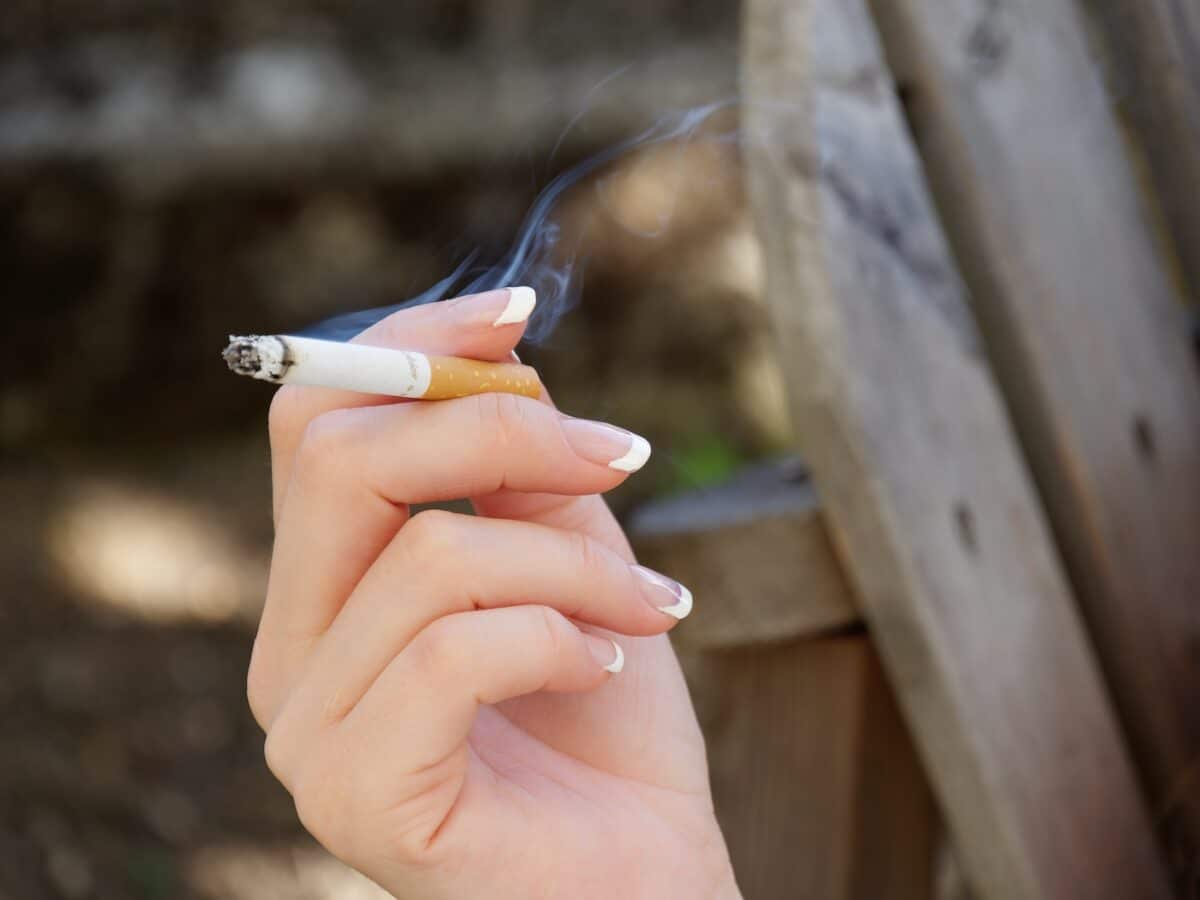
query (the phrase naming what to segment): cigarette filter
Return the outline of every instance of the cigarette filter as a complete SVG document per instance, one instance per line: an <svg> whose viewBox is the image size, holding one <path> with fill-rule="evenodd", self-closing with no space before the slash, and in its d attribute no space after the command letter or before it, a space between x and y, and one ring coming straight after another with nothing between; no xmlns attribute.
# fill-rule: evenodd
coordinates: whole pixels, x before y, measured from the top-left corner
<svg viewBox="0 0 1200 900"><path fill-rule="evenodd" d="M223 355L231 370L239 374L278 384L301 384L413 399L439 400L489 392L511 393L531 397L539 397L541 386L536 371L522 364L485 362L456 357L427 355L416 351L391 349L293 336L232 336Z"/></svg>

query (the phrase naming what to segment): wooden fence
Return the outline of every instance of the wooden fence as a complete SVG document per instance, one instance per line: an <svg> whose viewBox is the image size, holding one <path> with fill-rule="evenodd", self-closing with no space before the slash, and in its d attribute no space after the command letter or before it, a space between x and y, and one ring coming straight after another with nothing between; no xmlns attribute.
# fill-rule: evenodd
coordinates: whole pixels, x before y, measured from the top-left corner
<svg viewBox="0 0 1200 900"><path fill-rule="evenodd" d="M744 18L744 129L748 175L768 261L770 303L810 486L795 467L764 468L711 495L670 501L642 511L632 525L642 555L703 588L695 616L677 635L710 743L715 796L747 898L909 898L953 895L956 866L981 900L1200 897L1200 376L1186 321L1189 285L1200 283L1200 11L1187 0L796 0L748 0Z"/></svg>

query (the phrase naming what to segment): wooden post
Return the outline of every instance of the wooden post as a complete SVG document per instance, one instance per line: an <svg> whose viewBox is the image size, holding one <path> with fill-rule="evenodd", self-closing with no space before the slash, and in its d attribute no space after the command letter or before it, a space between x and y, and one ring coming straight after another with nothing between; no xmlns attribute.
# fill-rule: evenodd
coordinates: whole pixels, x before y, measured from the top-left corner
<svg viewBox="0 0 1200 900"><path fill-rule="evenodd" d="M1184 311L1152 235L1127 155L1072 0L879 0L876 4L884 43L907 98L910 118L968 282L1002 384L1046 503L1100 657L1141 767L1180 878L1200 884L1200 558L1200 383ZM1174 187L1196 215L1199 181ZM1193 147L1178 154L1198 153L1196 133L1179 124Z"/></svg>
<svg viewBox="0 0 1200 900"><path fill-rule="evenodd" d="M766 246L770 293L805 459L811 466L834 536L975 888L985 898L1121 900L1167 898L1169 890L1131 767L1042 514L970 316L960 281L933 211L870 17L860 0L750 0L745 17L745 123L752 192Z"/></svg>

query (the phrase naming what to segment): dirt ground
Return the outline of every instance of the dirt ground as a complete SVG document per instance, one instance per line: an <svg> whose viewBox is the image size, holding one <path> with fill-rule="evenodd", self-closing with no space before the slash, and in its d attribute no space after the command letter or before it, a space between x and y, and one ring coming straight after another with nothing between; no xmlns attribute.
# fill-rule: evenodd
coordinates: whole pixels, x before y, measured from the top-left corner
<svg viewBox="0 0 1200 900"><path fill-rule="evenodd" d="M132 553L121 565L159 569L157 584L124 586L147 598L205 576L185 554L172 560L169 549L202 521L206 504L191 501L181 482L204 477L193 462L154 466L154 489L144 467L137 482L115 467L92 462L85 475L79 459L43 459L0 477L5 509L0 563L6 595L0 615L0 896L8 900L55 898L331 898L369 887L325 857L299 828L290 799L263 766L262 734L247 712L243 682L252 639L250 618L241 608L204 607L220 597L193 595L194 608L171 608L162 595L155 608L121 608L111 596L114 560L86 555L72 559L71 541L111 538L124 521L129 547L109 547L104 554ZM230 478L199 490L226 507L226 521L247 522L241 544L265 552L265 480L257 487L248 476L245 488ZM130 518L139 515L164 534L139 549ZM228 582L251 607L253 583ZM82 584L89 575L99 583L91 593ZM261 445L241 456L261 460ZM218 467L231 473L227 458Z"/></svg>

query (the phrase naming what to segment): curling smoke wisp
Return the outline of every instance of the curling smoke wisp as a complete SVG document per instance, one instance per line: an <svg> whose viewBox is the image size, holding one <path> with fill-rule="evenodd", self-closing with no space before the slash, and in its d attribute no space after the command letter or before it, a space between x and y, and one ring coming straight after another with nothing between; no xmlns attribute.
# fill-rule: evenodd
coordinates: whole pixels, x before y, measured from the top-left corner
<svg viewBox="0 0 1200 900"><path fill-rule="evenodd" d="M507 253L494 266L479 265L478 252L468 255L452 273L422 293L397 304L337 316L300 332L303 336L345 341L396 310L452 297L522 284L536 289L539 302L526 331L525 340L537 343L549 336L562 316L577 303L581 278L580 247L562 247L562 228L556 217L558 203L567 191L630 152L654 145L699 140L727 143L738 139L736 130L704 130L716 112L732 107L735 101L722 101L666 115L648 129L592 157L554 178L536 197Z"/></svg>

